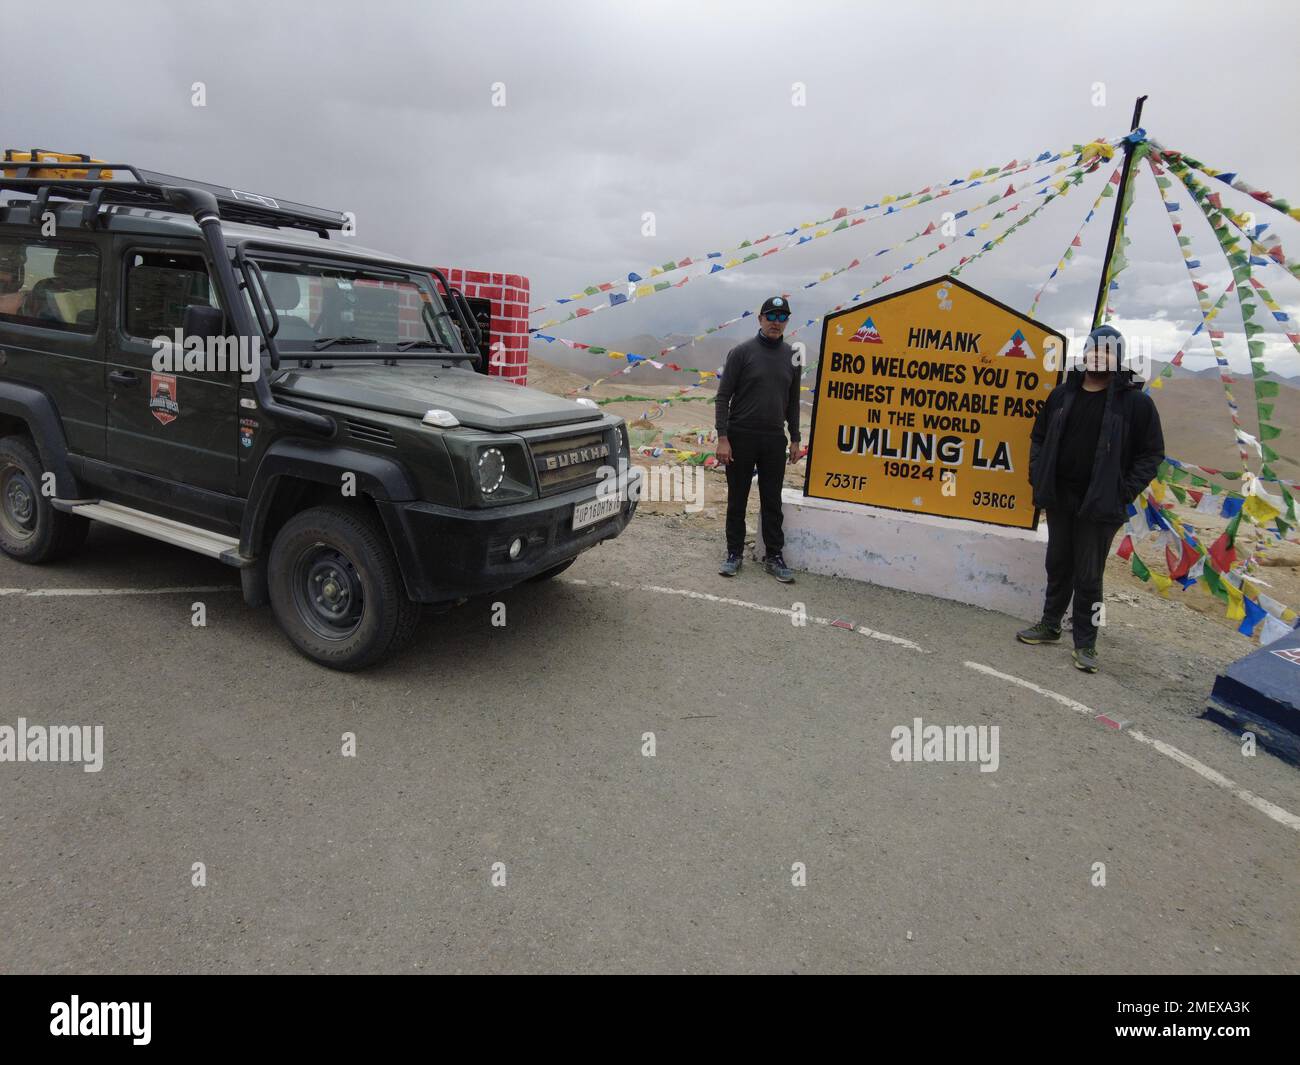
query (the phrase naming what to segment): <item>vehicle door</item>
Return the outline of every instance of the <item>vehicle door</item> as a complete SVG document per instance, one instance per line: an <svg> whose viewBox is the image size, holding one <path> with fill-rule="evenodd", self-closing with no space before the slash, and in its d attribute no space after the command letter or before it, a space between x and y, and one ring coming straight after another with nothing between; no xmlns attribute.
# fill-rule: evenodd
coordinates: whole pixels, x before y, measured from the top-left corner
<svg viewBox="0 0 1300 1065"><path fill-rule="evenodd" d="M185 308L192 304L219 306L209 264L194 243L147 242L125 235L117 239L114 251L121 273L119 314L106 358L107 420L107 452L110 463L161 479L225 494L235 493L238 468L238 415L239 367L233 358L223 366L214 361L223 351L206 344L200 358L186 354L191 341L180 334Z"/></svg>

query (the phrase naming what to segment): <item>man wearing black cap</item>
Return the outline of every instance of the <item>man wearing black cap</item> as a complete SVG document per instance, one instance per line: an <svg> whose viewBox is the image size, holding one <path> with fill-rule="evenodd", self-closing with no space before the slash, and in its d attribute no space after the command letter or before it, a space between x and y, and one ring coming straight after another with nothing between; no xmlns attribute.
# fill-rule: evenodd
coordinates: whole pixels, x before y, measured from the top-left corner
<svg viewBox="0 0 1300 1065"><path fill-rule="evenodd" d="M1152 480L1165 453L1161 426L1156 407L1129 370L1122 369L1123 337L1111 326L1094 328L1084 345L1083 369L1073 369L1049 396L1037 417L1031 435L1030 478L1035 506L1046 509L1049 539L1046 555L1047 585L1042 621L1015 634L1022 643L1035 644L1058 642L1065 611L1073 596L1072 623L1075 667L1093 674L1100 668L1095 645L1101 612L1103 569L1115 536L1127 516L1127 507Z"/></svg>
<svg viewBox="0 0 1300 1065"><path fill-rule="evenodd" d="M787 452L786 429L789 433L788 457L792 465L800 459L800 369L793 349L782 337L791 313L786 298L774 295L762 304L758 335L732 348L726 359L716 399L717 459L726 466L728 497L726 526L727 556L719 571L723 576L735 576L741 567L745 540L745 513L755 467L758 473L762 536L765 547L764 569L785 584L795 580L782 555L784 542L781 496Z"/></svg>

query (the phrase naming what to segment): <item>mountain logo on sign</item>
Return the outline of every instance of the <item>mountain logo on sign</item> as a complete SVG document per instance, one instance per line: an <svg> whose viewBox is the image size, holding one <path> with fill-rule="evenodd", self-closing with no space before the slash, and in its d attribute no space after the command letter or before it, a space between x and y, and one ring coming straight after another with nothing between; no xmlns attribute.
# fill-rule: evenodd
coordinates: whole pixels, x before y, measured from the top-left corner
<svg viewBox="0 0 1300 1065"><path fill-rule="evenodd" d="M1021 330L1017 329L1007 343L997 354L1000 357L1012 357L1034 359L1036 356Z"/></svg>
<svg viewBox="0 0 1300 1065"><path fill-rule="evenodd" d="M853 342L862 342L879 344L883 342L880 335L875 326L872 319L869 315L850 339Z"/></svg>

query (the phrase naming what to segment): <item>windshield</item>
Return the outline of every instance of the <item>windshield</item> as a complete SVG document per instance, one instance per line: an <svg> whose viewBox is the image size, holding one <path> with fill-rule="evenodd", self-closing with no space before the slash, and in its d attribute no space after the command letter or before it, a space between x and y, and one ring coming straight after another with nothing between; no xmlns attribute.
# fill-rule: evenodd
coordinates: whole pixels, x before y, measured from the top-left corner
<svg viewBox="0 0 1300 1065"><path fill-rule="evenodd" d="M274 339L282 357L308 357L328 349L331 355L364 357L377 349L385 351L464 353L454 313L447 310L430 277L356 266L300 260L257 258L279 326Z"/></svg>

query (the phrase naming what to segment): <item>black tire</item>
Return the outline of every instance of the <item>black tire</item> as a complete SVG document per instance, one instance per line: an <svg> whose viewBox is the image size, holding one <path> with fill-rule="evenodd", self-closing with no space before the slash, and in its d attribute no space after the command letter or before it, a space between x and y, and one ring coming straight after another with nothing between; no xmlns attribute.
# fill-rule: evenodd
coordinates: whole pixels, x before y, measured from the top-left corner
<svg viewBox="0 0 1300 1065"><path fill-rule="evenodd" d="M393 550L378 519L358 507L320 506L295 515L278 531L269 556L268 585L272 609L283 631L302 654L323 666L343 671L359 671L400 650L413 636L421 614L420 606L408 598Z"/></svg>
<svg viewBox="0 0 1300 1065"><path fill-rule="evenodd" d="M569 568L576 560L576 556L547 569L526 579L526 583L544 582L557 576Z"/></svg>
<svg viewBox="0 0 1300 1065"><path fill-rule="evenodd" d="M42 490L44 467L31 441L26 437L10 436L0 440L0 550L15 560L35 564L54 561L77 551L84 543L90 524L88 519L56 510Z"/></svg>

